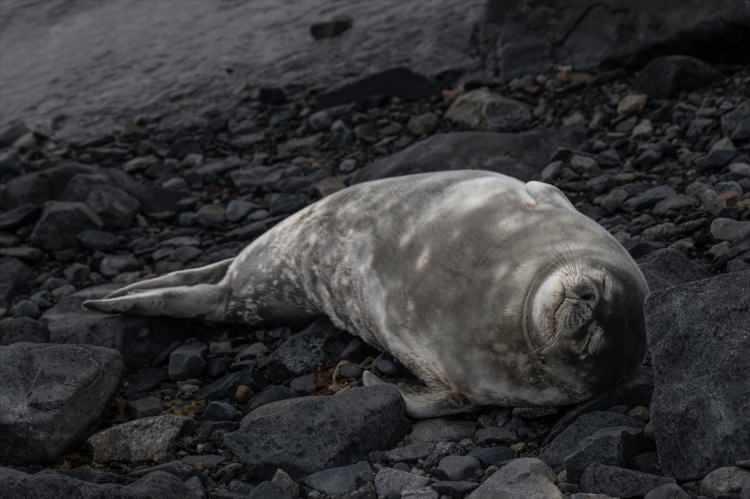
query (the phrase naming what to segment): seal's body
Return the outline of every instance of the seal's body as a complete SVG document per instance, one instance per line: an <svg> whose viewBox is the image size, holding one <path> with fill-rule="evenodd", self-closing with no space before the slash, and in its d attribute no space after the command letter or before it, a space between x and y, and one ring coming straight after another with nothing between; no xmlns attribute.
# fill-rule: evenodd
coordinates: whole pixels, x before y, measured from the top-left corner
<svg viewBox="0 0 750 499"><path fill-rule="evenodd" d="M178 272L123 288L103 299L86 302L86 306L100 311L202 318L253 324L268 320L284 321L326 314L335 325L392 354L424 382L426 387L401 387L410 414L419 418L465 411L480 405L526 406L565 405L582 401L618 382L639 364L645 349L643 302L648 290L643 274L623 247L601 226L579 212L556 187L539 182L526 182L491 172L467 170L405 176L359 184L338 192L296 213L251 243L238 257L202 268ZM380 382L367 372L365 384Z"/></svg>

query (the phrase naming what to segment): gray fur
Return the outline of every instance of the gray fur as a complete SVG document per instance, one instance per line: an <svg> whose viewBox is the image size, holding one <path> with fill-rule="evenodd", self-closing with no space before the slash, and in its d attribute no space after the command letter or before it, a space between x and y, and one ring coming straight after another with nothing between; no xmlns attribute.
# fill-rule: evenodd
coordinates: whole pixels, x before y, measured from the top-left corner
<svg viewBox="0 0 750 499"><path fill-rule="evenodd" d="M468 170L405 176L359 184L340 191L296 213L254 241L234 259L221 280L195 281L196 271L184 271L134 285L114 293L111 298L87 302L86 307L103 311L185 316L186 296L208 297L207 306L196 305L192 313L209 319L248 323L302 319L325 313L337 326L394 355L426 384L426 389L402 389L410 413L418 418L458 412L482 405L563 405L579 402L612 385L640 363L645 341L642 306L648 289L639 268L620 244L602 227L576 210L558 188L539 182L524 182L492 172ZM161 278L167 286L165 300L154 300L154 285ZM211 278L226 261L201 271Z"/></svg>

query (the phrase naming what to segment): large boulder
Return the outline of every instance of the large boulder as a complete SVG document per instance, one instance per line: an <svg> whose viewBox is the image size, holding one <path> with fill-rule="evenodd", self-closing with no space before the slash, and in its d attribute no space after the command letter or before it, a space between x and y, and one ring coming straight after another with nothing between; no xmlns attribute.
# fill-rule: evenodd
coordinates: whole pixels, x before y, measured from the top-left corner
<svg viewBox="0 0 750 499"><path fill-rule="evenodd" d="M248 471L259 476L271 474L276 468L281 468L296 477L333 467L348 464L366 458L370 451L387 449L393 446L408 433L410 426L399 391L390 386L377 386L365 388L357 388L331 396L314 396L290 399L267 404L253 411L244 418L238 431L225 435L224 444L248 467Z"/></svg>
<svg viewBox="0 0 750 499"><path fill-rule="evenodd" d="M750 370L750 335L747 328L750 323L750 272L745 271L693 282L653 293L646 301L647 331L654 373L654 390L651 412L659 457L663 471L681 480L698 479L712 470L747 458L750 445L750 427L746 423L750 400L747 396L747 374Z"/></svg>
<svg viewBox="0 0 750 499"><path fill-rule="evenodd" d="M85 436L90 427L98 418L119 384L123 371L123 364L119 353L110 349L78 345L61 345L18 343L0 348L0 379L2 383L0 394L0 463L36 463L53 461Z"/></svg>
<svg viewBox="0 0 750 499"><path fill-rule="evenodd" d="M0 489L4 497L13 498L56 499L66 498L87 499L150 499L154 498L165 499L198 499L194 492L176 476L163 471L155 471L128 485L92 483L67 476L57 472L49 471L44 471L34 474L25 473L9 468L0 468Z"/></svg>
<svg viewBox="0 0 750 499"><path fill-rule="evenodd" d="M687 257L684 253L672 248L666 248L653 252L637 262L647 281L651 292L688 282L704 279L711 276L709 269L694 260Z"/></svg>
<svg viewBox="0 0 750 499"><path fill-rule="evenodd" d="M656 2L645 0L543 0L532 2L524 0L488 0L486 16L486 36L490 40L488 54L491 69L505 79L525 74L540 72L554 65L572 65L577 69L588 69L612 62L646 62L651 56L677 53L715 59L732 59L742 55L739 48L750 39L750 4L733 0L719 0L708 2L701 0L667 0Z"/></svg>
<svg viewBox="0 0 750 499"><path fill-rule="evenodd" d="M548 163L555 150L562 147L574 147L579 139L575 130L566 129L562 130L536 130L524 133L458 132L438 134L417 143L404 150L376 161L355 173L353 177L354 182L360 182L403 175L438 171L468 169L479 169L493 171L513 176L523 180L535 179Z"/></svg>

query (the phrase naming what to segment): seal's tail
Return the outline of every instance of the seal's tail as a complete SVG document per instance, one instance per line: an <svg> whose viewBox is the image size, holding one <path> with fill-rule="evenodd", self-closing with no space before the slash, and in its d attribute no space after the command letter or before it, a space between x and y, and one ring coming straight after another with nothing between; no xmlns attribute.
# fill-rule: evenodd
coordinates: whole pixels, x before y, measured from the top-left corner
<svg viewBox="0 0 750 499"><path fill-rule="evenodd" d="M203 318L209 320L224 320L224 303L229 289L220 282L234 259L228 259L203 267L170 273L163 276L138 282L114 291L102 299L88 300L83 303L84 309L108 313L127 313L150 316L163 316L183 318Z"/></svg>

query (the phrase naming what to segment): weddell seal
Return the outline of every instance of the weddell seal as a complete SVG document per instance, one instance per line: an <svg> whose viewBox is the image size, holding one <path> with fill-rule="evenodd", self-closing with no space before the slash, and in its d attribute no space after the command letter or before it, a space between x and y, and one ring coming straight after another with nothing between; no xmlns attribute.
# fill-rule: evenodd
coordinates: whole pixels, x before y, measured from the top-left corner
<svg viewBox="0 0 750 499"><path fill-rule="evenodd" d="M425 384L399 385L409 415L419 418L464 412L486 405L515 406L552 406L578 403L612 387L638 366L645 351L644 300L649 288L638 266L617 240L596 222L579 212L558 188L538 181L523 182L501 174L473 169L403 176L357 184L333 194L297 212L252 242L236 258L194 269L175 272L119 289L105 298L85 302L84 307L98 311L167 316L253 324L310 318L326 314L336 326L393 355ZM366 385L382 382L368 371L363 378Z"/></svg>

